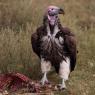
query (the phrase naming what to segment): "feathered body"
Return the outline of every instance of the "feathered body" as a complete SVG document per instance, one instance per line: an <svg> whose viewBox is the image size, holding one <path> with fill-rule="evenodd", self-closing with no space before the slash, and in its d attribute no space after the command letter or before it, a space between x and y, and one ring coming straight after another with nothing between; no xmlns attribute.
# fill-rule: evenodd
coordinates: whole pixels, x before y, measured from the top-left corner
<svg viewBox="0 0 95 95"><path fill-rule="evenodd" d="M36 32L32 34L31 43L32 41L32 47L34 51L39 57L39 58L43 58L47 61L50 61L52 65L53 66L54 66L57 73L59 72L59 67L62 60L65 60L65 57L69 57L70 59L70 67L71 71L73 71L76 63L76 40L74 35L68 28L60 26L56 27L54 33L50 33L49 28L48 30L46 26L42 26L38 28Z"/></svg>
<svg viewBox="0 0 95 95"><path fill-rule="evenodd" d="M35 33L33 33L31 39L33 51L38 55L41 60L41 68L42 72L44 75L41 81L41 82L44 86L45 82L48 82L47 76L46 76L47 74L50 70L51 66L54 66L57 73L59 73L59 74L62 79L62 83L60 87L61 89L66 88L65 81L68 80L68 79L70 72L74 70L76 62L76 52L77 54L76 45L76 39L74 34L68 28L64 27L60 24L60 20L59 19L58 14L64 14L64 10L58 7L54 6L49 6L47 9L46 13L43 20L43 25L39 27Z"/></svg>

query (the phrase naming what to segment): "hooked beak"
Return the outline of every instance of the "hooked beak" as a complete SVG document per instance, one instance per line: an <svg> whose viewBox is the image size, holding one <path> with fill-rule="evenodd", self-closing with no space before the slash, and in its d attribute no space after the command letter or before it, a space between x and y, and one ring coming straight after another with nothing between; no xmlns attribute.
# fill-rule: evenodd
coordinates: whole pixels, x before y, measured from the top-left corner
<svg viewBox="0 0 95 95"><path fill-rule="evenodd" d="M64 16L65 13L63 9L61 7L59 10L59 14L63 14Z"/></svg>

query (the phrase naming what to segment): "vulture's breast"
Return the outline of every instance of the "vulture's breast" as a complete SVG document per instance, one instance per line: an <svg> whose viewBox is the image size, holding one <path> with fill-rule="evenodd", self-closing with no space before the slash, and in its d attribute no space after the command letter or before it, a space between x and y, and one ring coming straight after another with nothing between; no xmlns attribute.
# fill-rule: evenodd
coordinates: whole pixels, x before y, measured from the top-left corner
<svg viewBox="0 0 95 95"><path fill-rule="evenodd" d="M52 35L44 35L41 39L41 51L44 56L48 56L52 58L56 57L54 58L58 57L56 58L63 56L63 48L64 44L63 46L64 42L64 38L60 35L58 37L56 33L55 37L52 33Z"/></svg>

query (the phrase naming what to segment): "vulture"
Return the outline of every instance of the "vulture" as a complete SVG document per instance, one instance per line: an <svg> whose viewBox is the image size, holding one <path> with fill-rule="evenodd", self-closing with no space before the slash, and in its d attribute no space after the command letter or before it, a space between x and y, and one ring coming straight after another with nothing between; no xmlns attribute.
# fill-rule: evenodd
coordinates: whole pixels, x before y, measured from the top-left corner
<svg viewBox="0 0 95 95"><path fill-rule="evenodd" d="M62 79L60 86L60 89L65 89L66 87L65 81L69 79L68 78L70 74L74 69L76 64L76 56L77 52L76 45L76 38L75 36L68 27L62 26L60 22L59 15L60 14L64 15L65 14L64 9L60 8L56 6L49 6L46 10L45 14L43 18L43 24L39 27L37 28L36 32L33 33L31 37L31 40L32 48L34 52L40 58L41 64L41 70L43 74L43 76L41 80L42 85L49 82L47 78L47 73L51 70L51 66L53 66L55 69L56 73L58 73L60 78Z"/></svg>

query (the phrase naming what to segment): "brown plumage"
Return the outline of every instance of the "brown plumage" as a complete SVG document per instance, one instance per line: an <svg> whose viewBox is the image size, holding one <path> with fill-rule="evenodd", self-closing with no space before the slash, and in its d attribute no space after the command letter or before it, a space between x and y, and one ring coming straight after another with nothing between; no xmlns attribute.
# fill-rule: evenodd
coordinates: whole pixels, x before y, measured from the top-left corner
<svg viewBox="0 0 95 95"><path fill-rule="evenodd" d="M51 42L52 43L48 43L46 42L43 47L43 42L41 41L43 36L46 36L47 34L46 26L42 25L44 26L39 27L36 32L32 34L31 41L32 46L33 50L39 57L40 59L42 55L45 59L50 61L55 68L58 73L59 71L59 64L62 60L63 58L64 60L64 56L70 57L70 61L71 71L73 71L75 67L76 61L76 52L77 54L76 45L76 40L75 35L66 27L62 27L60 24L59 27L60 31L57 33L55 37L59 39L59 37L62 37L64 39L64 43L60 44L61 46L62 47L57 47L57 46L56 44ZM52 44L52 46L50 47L47 46L51 46L46 44ZM60 53L61 53L61 55L57 54Z"/></svg>
<svg viewBox="0 0 95 95"><path fill-rule="evenodd" d="M65 27L62 27L61 23L60 22L60 18L59 20L58 14L64 14L64 9L58 8L60 7L53 6L49 6L47 9L46 14L44 16L43 21L43 25L38 28L37 28L36 32L32 34L31 41L32 47L34 52L38 55L41 60L41 67L42 73L45 75L42 78L41 82L43 86L46 83L44 82L48 82L47 75L46 77L47 73L51 70L50 69L52 65L54 67L56 71L59 75L62 80L62 84L60 85L60 89L62 89L66 88L65 81L68 80L68 79L70 72L74 70L76 63L76 52L77 54L76 45L76 40L75 35L71 32L69 28Z"/></svg>

